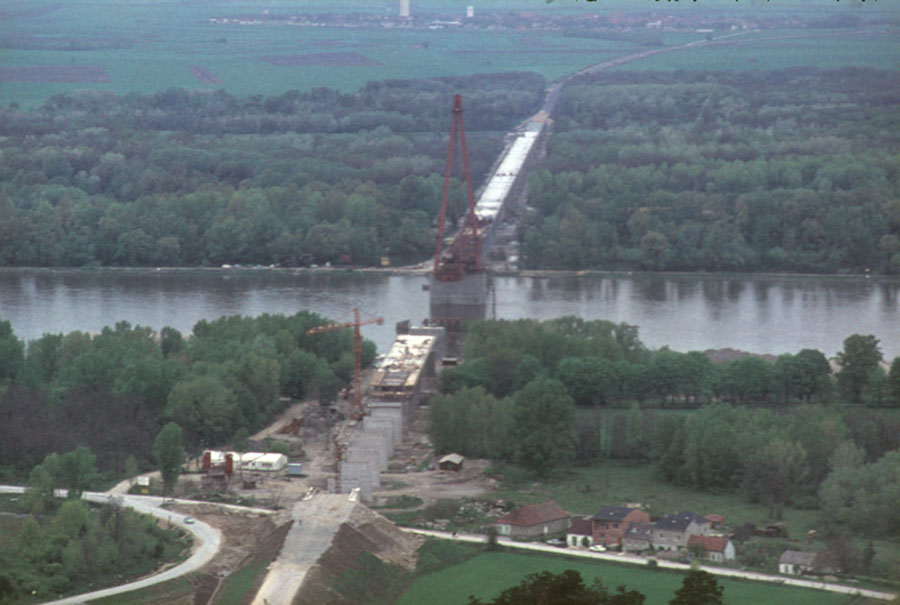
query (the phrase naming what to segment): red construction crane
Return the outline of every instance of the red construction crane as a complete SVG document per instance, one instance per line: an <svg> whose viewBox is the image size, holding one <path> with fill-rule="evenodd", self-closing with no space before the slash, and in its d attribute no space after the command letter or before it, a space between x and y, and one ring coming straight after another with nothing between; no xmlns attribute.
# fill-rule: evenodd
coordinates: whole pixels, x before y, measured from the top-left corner
<svg viewBox="0 0 900 605"><path fill-rule="evenodd" d="M438 223L438 230L434 266L434 278L440 281L459 281L467 272L482 271L481 248L481 239L474 203L465 136L461 95L454 95L453 99L452 118L442 193L442 199ZM463 162L468 206L464 224L448 249L442 252L450 178L457 135L459 137Z"/></svg>
<svg viewBox="0 0 900 605"><path fill-rule="evenodd" d="M380 324L384 321L382 317L360 321L359 308L353 307L354 321L316 326L305 333L311 335L330 331L354 327L354 341L353 345L354 361L354 386L351 404L350 417L357 420L362 419L365 413L362 403L361 370L362 337L360 333L360 326L371 324Z"/></svg>

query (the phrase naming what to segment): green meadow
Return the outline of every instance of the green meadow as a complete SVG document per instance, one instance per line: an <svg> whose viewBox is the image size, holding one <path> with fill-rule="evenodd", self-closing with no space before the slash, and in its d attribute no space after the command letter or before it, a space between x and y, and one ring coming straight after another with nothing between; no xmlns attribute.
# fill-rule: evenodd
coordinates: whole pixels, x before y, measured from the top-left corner
<svg viewBox="0 0 900 605"><path fill-rule="evenodd" d="M539 555L494 552L482 554L463 563L421 577L396 601L396 605L416 605L422 603L433 605L460 605L466 603L470 594L486 600L495 597L504 589L519 583L528 574L543 571L558 573L566 569L574 569L580 573L588 586L598 577L609 590L624 584L630 589L636 589L647 595L646 605L665 605L672 597L684 578L681 573L649 569L621 564L591 562ZM852 603L859 605L867 601L833 593L755 582L716 578L724 588L724 601L730 605L789 604L794 605L838 605Z"/></svg>
<svg viewBox="0 0 900 605"><path fill-rule="evenodd" d="M35 106L54 94L78 90L151 93L173 87L227 91L240 96L281 94L291 89L306 90L323 86L352 92L372 80L454 76L510 71L534 71L551 80L604 60L646 49L628 41L563 36L563 32L545 31L301 27L278 24L241 25L235 21L245 16L291 15L341 11L386 16L395 15L396 3L346 2L267 0L264 4L239 1L188 3L163 0L155 2L100 0L90 3L63 3L50 0L32 0L28 3L0 0L0 104ZM769 31L744 36L739 45L691 49L658 55L625 65L620 69L757 69L803 65L830 67L846 65L898 65L898 46L890 34L847 37L845 30L815 30L839 37L796 39L797 31ZM612 10L597 3L502 1L475 10L500 12L518 9L550 16ZM763 9L751 3L738 4L708 0L704 7L723 16L750 15ZM424 0L417 5L419 12L462 11L468 2L456 0ZM95 67L107 76L96 82L73 76L70 81L55 81L71 67ZM616 8L619 12L651 9L680 12L694 9L685 6L660 9L659 3L623 0ZM665 32L661 34L665 46L703 39L704 34ZM765 10L781 15L804 10L808 3L786 2ZM330 59L273 62L270 58L328 53ZM880 11L889 16L897 11L873 6L857 13L869 17ZM20 68L34 70L30 78L22 78ZM38 68L54 69L57 77L49 77ZM226 17L229 23L211 22Z"/></svg>

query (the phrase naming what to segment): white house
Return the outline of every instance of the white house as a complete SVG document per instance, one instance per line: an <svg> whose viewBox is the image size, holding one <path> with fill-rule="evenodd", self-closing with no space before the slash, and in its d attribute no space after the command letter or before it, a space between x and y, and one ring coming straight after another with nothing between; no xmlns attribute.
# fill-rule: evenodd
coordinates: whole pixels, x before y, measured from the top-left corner
<svg viewBox="0 0 900 605"><path fill-rule="evenodd" d="M801 551L787 550L779 557L779 572L783 574L799 575L813 571L817 554L813 552Z"/></svg>

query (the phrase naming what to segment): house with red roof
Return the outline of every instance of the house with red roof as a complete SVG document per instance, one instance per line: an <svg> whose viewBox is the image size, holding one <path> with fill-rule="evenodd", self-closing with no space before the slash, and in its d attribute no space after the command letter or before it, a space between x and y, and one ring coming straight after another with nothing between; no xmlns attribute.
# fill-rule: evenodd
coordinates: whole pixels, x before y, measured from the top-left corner
<svg viewBox="0 0 900 605"><path fill-rule="evenodd" d="M614 547L622 543L624 533L631 523L650 523L650 517L648 513L638 508L615 506L604 506L592 517L593 543L602 544L608 547Z"/></svg>
<svg viewBox="0 0 900 605"><path fill-rule="evenodd" d="M695 549L702 550L705 558L711 561L718 562L730 561L735 559L735 549L733 544L728 537L722 536L700 535L691 535L687 542L688 549L693 551Z"/></svg>
<svg viewBox="0 0 900 605"><path fill-rule="evenodd" d="M565 532L570 526L570 516L552 500L542 503L521 507L497 519L494 523L499 535L517 538L530 538Z"/></svg>
<svg viewBox="0 0 900 605"><path fill-rule="evenodd" d="M576 518L572 520L570 528L567 530L566 541L567 545L588 547L593 545L593 535L591 518Z"/></svg>

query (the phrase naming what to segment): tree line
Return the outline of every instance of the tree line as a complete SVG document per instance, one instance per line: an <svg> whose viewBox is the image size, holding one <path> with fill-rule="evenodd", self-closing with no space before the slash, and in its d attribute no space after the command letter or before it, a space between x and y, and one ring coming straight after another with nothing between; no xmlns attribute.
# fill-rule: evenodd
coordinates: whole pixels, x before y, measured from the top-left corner
<svg viewBox="0 0 900 605"><path fill-rule="evenodd" d="M463 93L472 173L476 179L489 169L502 145L502 133L539 106L544 92L543 78L532 74L501 74L490 76L372 83L352 95L323 88L271 97L238 98L221 91L213 93L175 89L147 95L76 92L55 96L36 109L2 108L0 117L0 266L111 266L258 264L304 265L327 262L378 265L384 255L399 263L426 257L433 248L432 224L440 204L452 94ZM463 185L455 178L451 200L462 201ZM459 203L450 205L450 220L459 216Z"/></svg>
<svg viewBox="0 0 900 605"><path fill-rule="evenodd" d="M497 596L489 601L483 601L473 596L469 598L468 605L644 605L646 596L639 591L620 584L614 591L608 589L598 577L590 586L586 585L580 573L575 570L567 569L557 574L549 571L529 574L518 584L504 590ZM686 574L672 599L668 601L669 605L724 605L724 588L720 587L714 575L701 570L691 570Z"/></svg>
<svg viewBox="0 0 900 605"><path fill-rule="evenodd" d="M877 338L861 335L849 336L835 359L839 369L834 376L827 358L816 349L781 355L773 363L753 356L715 365L703 352L647 351L634 328L609 322L563 318L540 323L534 320L474 322L466 336L466 363L442 373L442 393L430 401L429 432L438 452L454 452L513 464L544 477L571 464L589 465L606 458L653 465L665 481L702 490L740 491L750 501L768 504L771 516L779 519L784 506L821 507L826 524L841 525L849 522L849 507L857 504L879 519L853 525L863 535L873 537L900 530L900 518L893 506L900 436L900 420L894 411L877 406L900 406L900 357L894 360L889 374L882 368ZM699 408L688 415L668 408ZM834 405L838 402L865 402L870 405Z"/></svg>
<svg viewBox="0 0 900 605"><path fill-rule="evenodd" d="M549 139L547 157L529 179L529 204L537 211L521 228L523 263L530 268L618 268L691 271L900 272L900 203L896 196L900 174L897 102L900 80L894 70L797 68L788 70L715 74L700 72L603 72L566 85L555 112L554 135Z"/></svg>
<svg viewBox="0 0 900 605"><path fill-rule="evenodd" d="M290 316L264 315L254 318L234 316L198 322L188 338L169 326L158 331L121 322L94 335L78 332L45 335L26 344L16 338L7 321L0 321L0 473L11 479L23 476L51 452L72 450L84 444L98 456L100 470L110 476L120 476L126 459L133 454L144 468L150 463L154 439L166 423L175 422L183 431L184 445L191 452L254 433L285 407L282 397L301 398L314 394L327 404L335 400L340 388L349 383L353 370L352 335L348 329L307 336L308 329L330 322L308 311ZM375 357L375 344L365 341L362 361L368 365Z"/></svg>

